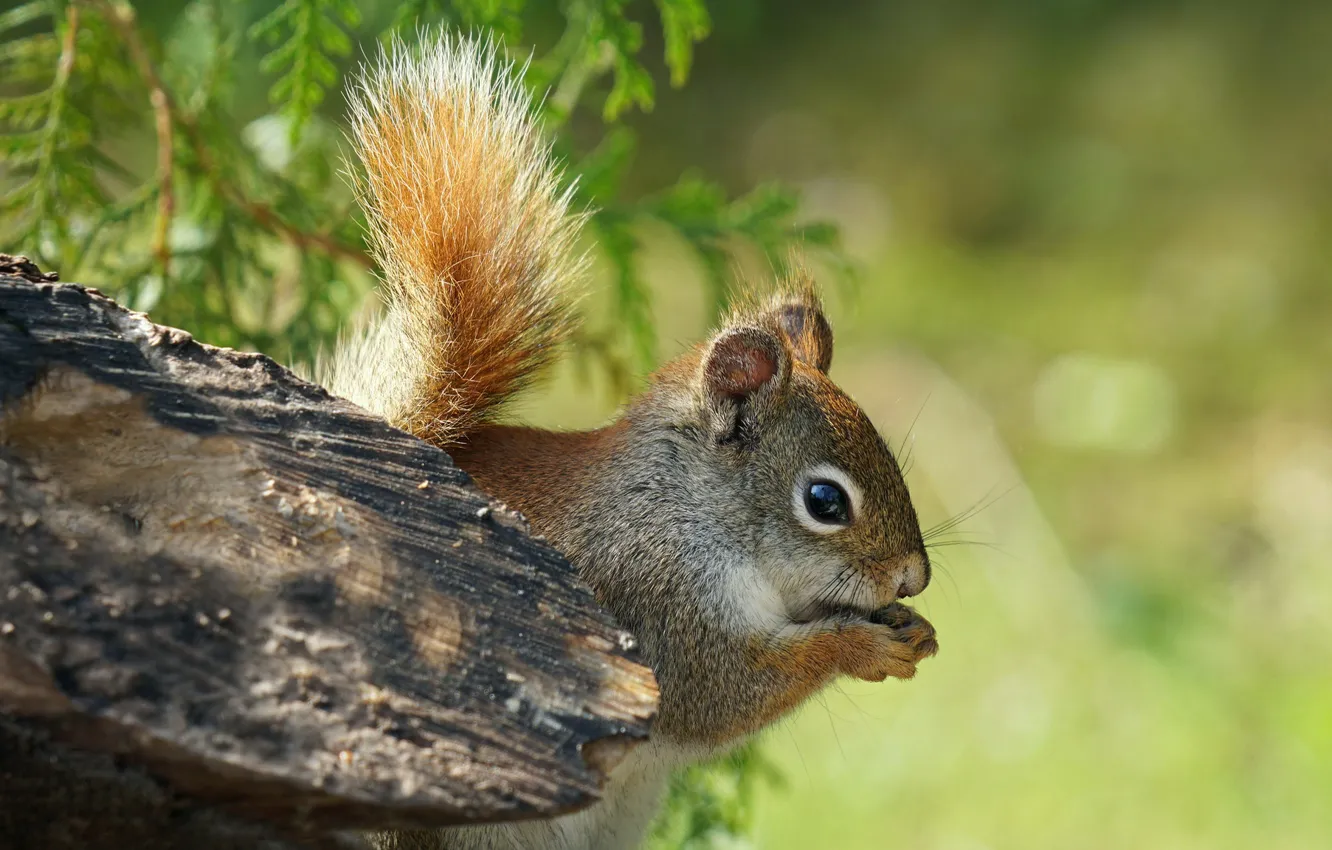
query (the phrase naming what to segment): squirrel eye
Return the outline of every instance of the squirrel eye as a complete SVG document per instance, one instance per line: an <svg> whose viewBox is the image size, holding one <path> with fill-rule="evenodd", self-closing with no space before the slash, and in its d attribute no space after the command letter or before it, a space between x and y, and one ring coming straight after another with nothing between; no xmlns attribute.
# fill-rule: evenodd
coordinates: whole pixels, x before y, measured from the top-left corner
<svg viewBox="0 0 1332 850"><path fill-rule="evenodd" d="M811 517L821 523L832 525L848 525L850 521L850 513L849 500L846 493L838 484L828 481L815 481L808 485L805 495L805 506Z"/></svg>

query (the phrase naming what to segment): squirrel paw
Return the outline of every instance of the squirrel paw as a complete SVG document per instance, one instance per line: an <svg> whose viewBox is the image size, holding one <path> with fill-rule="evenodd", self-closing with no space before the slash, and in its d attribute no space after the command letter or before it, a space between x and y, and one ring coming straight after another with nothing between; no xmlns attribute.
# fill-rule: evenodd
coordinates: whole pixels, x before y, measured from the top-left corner
<svg viewBox="0 0 1332 850"><path fill-rule="evenodd" d="M882 681L889 677L909 679L914 676L918 662L937 653L938 643L934 627L915 610L901 603L893 603L870 614L870 624L858 627L864 630L865 641L856 647L857 651L847 652L842 669L846 674L867 681Z"/></svg>

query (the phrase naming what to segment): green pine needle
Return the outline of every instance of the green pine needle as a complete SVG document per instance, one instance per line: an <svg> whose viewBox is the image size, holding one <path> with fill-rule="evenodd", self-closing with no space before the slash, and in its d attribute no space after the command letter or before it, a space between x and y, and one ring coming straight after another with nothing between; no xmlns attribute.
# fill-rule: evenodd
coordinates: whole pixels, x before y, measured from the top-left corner
<svg viewBox="0 0 1332 850"><path fill-rule="evenodd" d="M361 22L361 12L352 0L286 0L280 6L254 24L249 31L250 36L276 46L260 61L259 70L269 74L281 73L269 91L270 103L281 107L282 113L289 119L292 145L296 144L317 107L324 101L326 91L338 82L339 74L333 58L349 56L353 44L343 27L354 28Z"/></svg>
<svg viewBox="0 0 1332 850"><path fill-rule="evenodd" d="M711 29L711 21L702 0L656 0L662 23L666 49L666 61L670 71L672 86L678 88L683 86L687 80L692 63L694 44L706 38Z"/></svg>

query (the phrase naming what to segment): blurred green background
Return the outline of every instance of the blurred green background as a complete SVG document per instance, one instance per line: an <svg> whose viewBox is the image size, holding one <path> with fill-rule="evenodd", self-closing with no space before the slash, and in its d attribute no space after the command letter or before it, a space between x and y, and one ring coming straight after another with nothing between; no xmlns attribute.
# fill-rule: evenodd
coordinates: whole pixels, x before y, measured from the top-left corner
<svg viewBox="0 0 1332 850"><path fill-rule="evenodd" d="M836 378L910 459L908 479L926 525L966 516L932 556L941 569L919 605L940 631L942 650L911 683L843 683L764 736L763 747L785 779L760 787L753 847L978 850L1332 847L1332 72L1332 3L1085 1L902 3L721 0L685 89L660 89L654 112L628 116L640 142L621 194L631 198L656 192L696 166L736 193L778 178L802 191L804 216L835 221L863 271L856 286L832 286ZM663 360L707 330L706 268L667 227L640 233ZM566 369L526 404L525 416L543 424L578 426L602 422L619 400L603 381ZM237 90L251 119L264 114L264 80L245 81ZM596 139L600 120L592 114L571 123L573 138ZM593 304L615 288L613 269L597 266ZM649 23L644 54L659 55L661 34Z"/></svg>
<svg viewBox="0 0 1332 850"><path fill-rule="evenodd" d="M755 847L1040 850L1044 848L1332 848L1332 3L1045 2L735 4L715 8L716 33L701 45L691 84L636 120L644 143L637 178L645 190L696 164L737 188L780 177L802 188L808 209L837 221L866 270L858 290L833 302L837 347L833 375L912 458L908 480L927 525L973 510L935 559L944 567L919 603L940 630L942 650L911 683L843 683L764 738L786 781L761 793ZM650 264L665 341L696 339L705 326L689 259L664 235ZM558 385L542 411L569 425L597 420Z"/></svg>

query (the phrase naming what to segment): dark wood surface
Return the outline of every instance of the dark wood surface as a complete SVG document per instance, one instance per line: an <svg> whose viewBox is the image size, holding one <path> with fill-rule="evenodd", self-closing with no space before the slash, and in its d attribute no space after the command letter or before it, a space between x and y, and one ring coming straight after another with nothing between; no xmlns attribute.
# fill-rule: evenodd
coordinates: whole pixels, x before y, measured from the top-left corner
<svg viewBox="0 0 1332 850"><path fill-rule="evenodd" d="M644 735L657 698L652 673L638 661L633 638L616 627L558 553L529 534L521 518L488 501L444 453L292 374L265 357L205 346L80 286L26 280L0 271L0 708L0 753L66 752L66 763L103 757L99 771L132 770L131 783L154 782L181 824L257 823L282 840L322 841L337 829L436 825L548 816L589 804L610 767ZM6 756L0 764L0 829L41 802L16 788L60 788L59 781L30 784L37 757Z"/></svg>

